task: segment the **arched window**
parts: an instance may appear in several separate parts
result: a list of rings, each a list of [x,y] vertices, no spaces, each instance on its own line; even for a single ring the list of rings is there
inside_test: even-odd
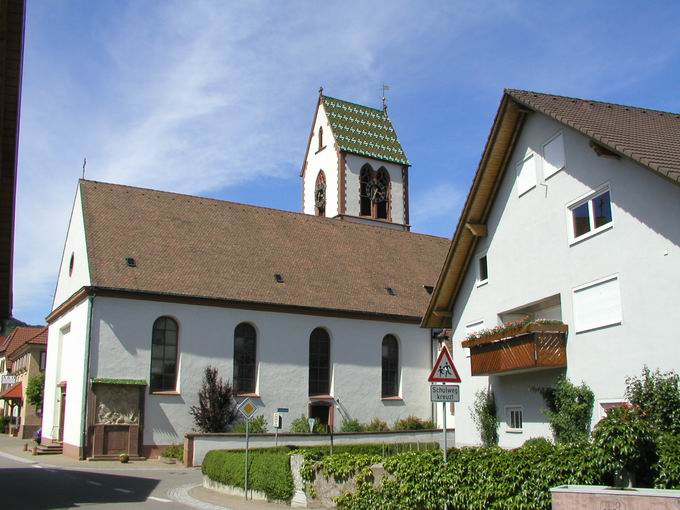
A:
[[[385,168],[381,167],[377,172],[376,183],[380,194],[376,203],[376,217],[380,219],[389,219],[390,201],[390,195],[391,195],[389,174]]]
[[[362,167],[360,174],[360,216],[372,216],[372,210],[370,193],[371,189],[371,184],[373,180],[373,169],[367,164]]]
[[[169,317],[160,317],[154,322],[152,336],[151,364],[150,387],[150,391],[176,391],[178,336],[178,326],[176,321]]]
[[[319,126],[318,137],[318,150],[320,150],[324,147],[323,142],[323,130],[322,126]]]
[[[326,181],[324,171],[320,170],[316,180],[315,189],[315,212],[317,216],[325,216],[326,198]]]
[[[235,328],[234,337],[234,365],[233,378],[234,390],[237,394],[248,393],[255,393],[256,389],[256,357],[257,341],[255,328],[251,325],[246,323],[241,323]]]
[[[392,335],[386,335],[382,342],[382,398],[398,396],[399,388],[399,351],[397,339]]]
[[[309,354],[309,396],[322,395],[328,395],[330,392],[330,337],[327,331],[322,328],[315,328],[310,335]]]

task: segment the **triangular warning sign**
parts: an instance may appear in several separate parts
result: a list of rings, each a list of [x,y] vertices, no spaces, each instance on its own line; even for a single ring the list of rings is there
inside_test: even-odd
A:
[[[446,345],[443,345],[442,349],[428,378],[428,382],[453,383],[460,383],[461,381],[460,377],[455,367],[451,356]]]

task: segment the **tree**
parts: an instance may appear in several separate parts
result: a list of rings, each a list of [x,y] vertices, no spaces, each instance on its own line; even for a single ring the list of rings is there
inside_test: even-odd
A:
[[[198,406],[191,406],[190,412],[198,429],[203,433],[226,432],[237,418],[237,412],[234,400],[235,396],[230,382],[218,377],[218,372],[216,368],[209,366],[205,370],[201,388],[198,395]]]
[[[655,433],[663,433],[680,434],[680,376],[673,371],[667,372],[662,372],[658,369],[653,372],[645,366],[640,377],[627,377],[626,382],[626,397],[631,404],[639,410],[640,417],[650,423]]]
[[[36,408],[37,413],[42,408],[43,400],[45,378],[44,377],[44,372],[30,377],[27,385],[26,392],[27,401]]]

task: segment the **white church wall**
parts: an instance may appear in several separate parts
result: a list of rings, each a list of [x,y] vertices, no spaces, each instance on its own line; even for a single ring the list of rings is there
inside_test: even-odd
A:
[[[179,365],[177,395],[146,395],[145,410],[144,444],[165,445],[180,442],[184,433],[192,431],[194,425],[188,408],[196,403],[204,368],[209,365],[217,367],[222,378],[231,379],[233,370],[233,332],[238,323],[248,322],[254,325],[258,334],[257,354],[258,364],[257,391],[260,397],[254,400],[269,423],[276,408],[284,407],[290,410],[284,417],[283,431],[287,430],[292,420],[308,413],[308,359],[309,337],[315,327],[325,327],[331,335],[332,394],[340,403],[335,413],[336,427],[340,426],[343,415],[365,422],[377,417],[390,423],[409,415],[431,418],[427,376],[431,367],[429,331],[410,324],[234,309],[160,302],[97,297],[96,301],[92,334],[91,375],[97,377],[131,378],[149,380],[151,334],[153,323],[158,317],[165,315],[175,318],[179,325]],[[400,346],[401,400],[381,400],[381,342],[386,334],[396,335]]]
[[[89,300],[84,300],[66,314],[49,325],[47,357],[46,364],[42,432],[43,438],[58,439],[61,403],[61,389],[56,385],[66,383],[67,403],[65,409],[65,421],[64,438],[65,448],[82,446],[82,417],[84,393],[84,373],[86,352],[87,324],[89,312]]]
[[[318,172],[323,169],[326,179],[326,217],[332,217],[338,215],[338,157],[335,146],[335,141],[323,105],[320,105],[313,130],[308,154],[306,155],[307,167],[305,171],[303,186],[303,210],[305,214],[315,215],[315,200],[314,193]],[[323,127],[323,149],[319,151],[319,127]]]
[[[73,207],[60,267],[53,304],[53,309],[61,304],[82,287],[90,285],[89,267],[86,248],[85,234],[81,199],[80,186],[78,186]],[[73,270],[69,272],[71,257],[73,257]]]
[[[487,222],[488,236],[479,242],[472,263],[465,276],[452,314],[454,361],[469,355],[461,346],[468,326],[484,321],[481,327],[490,328],[499,324],[499,314],[556,295],[560,296],[562,320],[570,326],[567,342],[567,376],[575,383],[586,382],[594,392],[596,401],[623,400],[626,376],[638,375],[645,364],[652,368],[680,370],[680,354],[674,324],[680,280],[680,229],[676,226],[680,212],[680,188],[626,158],[616,159],[597,157],[584,136],[536,112],[529,116],[519,137]],[[515,446],[534,435],[549,435],[549,430],[540,412],[538,396],[528,388],[553,382],[562,371],[550,370],[497,377],[471,376],[469,362],[457,365],[463,379],[460,410],[456,417],[456,440],[463,444],[480,442],[469,411],[476,390],[490,385],[496,390],[501,446]],[[621,323],[578,333],[574,320],[574,288],[612,275],[619,277]],[[571,242],[568,233],[571,223],[566,205],[604,185],[610,185],[613,220],[610,227],[576,243]],[[545,179],[550,170],[542,159],[542,148],[558,131],[564,135],[565,167]],[[535,168],[537,185],[520,196],[517,191],[517,166],[531,150],[537,159]],[[505,406],[524,405],[526,429],[522,434],[505,431]],[[480,284],[477,280],[477,258],[484,254],[488,257],[488,282]],[[592,421],[602,417],[597,402]]]
[[[354,216],[360,216],[360,172],[364,164],[369,163],[375,172],[381,167],[385,167],[390,176],[391,184],[391,218],[393,223],[401,224],[405,224],[404,197],[404,186],[402,172],[402,166],[365,157],[352,154],[347,154],[345,175],[346,185],[346,214]]]

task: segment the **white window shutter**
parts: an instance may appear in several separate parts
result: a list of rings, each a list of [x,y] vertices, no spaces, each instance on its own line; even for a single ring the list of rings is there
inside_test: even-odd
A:
[[[622,318],[619,278],[615,276],[574,290],[573,294],[574,310],[574,321],[576,332],[586,331],[597,328],[620,323]]]
[[[544,147],[544,178],[546,179],[555,174],[565,166],[565,154],[563,136],[560,132],[560,134],[548,142]]]
[[[531,189],[536,186],[536,179],[535,158],[534,154],[531,154],[518,165],[518,171],[517,184],[518,196],[522,195]]]

